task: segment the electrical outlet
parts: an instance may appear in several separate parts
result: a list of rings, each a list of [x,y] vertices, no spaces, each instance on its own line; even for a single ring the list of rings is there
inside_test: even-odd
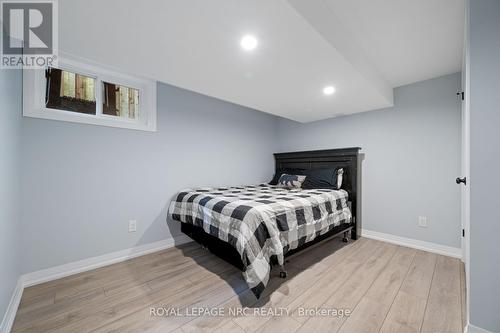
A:
[[[418,226],[420,227],[427,228],[427,217],[423,216],[419,216],[418,219]]]
[[[137,228],[137,221],[135,220],[130,220],[128,226],[128,232],[136,232]]]

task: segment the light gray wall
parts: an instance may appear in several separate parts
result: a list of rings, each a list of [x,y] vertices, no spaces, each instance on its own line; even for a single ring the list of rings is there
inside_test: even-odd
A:
[[[22,79],[21,72],[17,70],[0,70],[0,322],[3,317],[20,274],[19,254],[20,226],[19,209],[20,197],[19,184],[20,180],[19,167],[20,156],[19,151],[20,131],[22,108]]]
[[[500,332],[500,267],[499,263],[500,249],[500,218],[499,201],[500,179],[498,175],[500,164],[499,146],[500,142],[500,0],[495,0],[470,1],[470,130],[470,193],[471,197],[470,208],[470,322],[474,325],[495,332]]]
[[[453,180],[460,174],[461,114],[461,103],[455,94],[460,89],[461,83],[460,73],[450,75],[401,87],[395,89],[395,107],[306,124],[302,124],[282,119],[279,124],[279,151],[285,151],[360,146],[365,157],[362,163],[362,227],[366,229],[460,248],[461,223],[460,218],[460,189]],[[417,227],[418,216],[428,216],[428,228]]]
[[[178,223],[165,224],[166,208],[173,195],[180,189],[191,186],[258,183],[269,180],[273,171],[273,158],[277,118],[263,113],[163,84],[158,84],[158,132],[154,133],[46,120],[25,118],[23,122],[22,158],[23,226],[22,245],[24,249],[23,272],[29,272],[164,239],[180,233]],[[128,233],[128,222],[131,218],[138,221],[137,233]]]

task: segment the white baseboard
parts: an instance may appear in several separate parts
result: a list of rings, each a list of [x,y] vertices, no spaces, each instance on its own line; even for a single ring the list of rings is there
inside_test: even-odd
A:
[[[467,333],[493,333],[489,331],[473,325],[472,326],[469,322],[465,328],[464,332]]]
[[[21,277],[23,285],[23,287],[27,287],[54,280],[75,274],[87,271],[127,260],[144,255],[162,250],[192,241],[187,235],[181,235],[176,237],[127,249],[114,252],[95,257],[90,258],[53,267],[25,274]]]
[[[10,301],[7,308],[6,312],[0,325],[0,333],[9,333],[11,330],[21,299],[24,287],[21,276],[18,280]]]
[[[453,247],[446,246],[434,243],[412,239],[384,233],[367,230],[363,228],[362,232],[362,236],[368,238],[408,247],[447,256],[462,259],[462,249]]]

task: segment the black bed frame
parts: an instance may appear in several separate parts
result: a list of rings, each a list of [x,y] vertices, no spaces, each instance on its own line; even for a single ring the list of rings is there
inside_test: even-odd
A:
[[[328,232],[301,246],[296,249],[288,251],[285,255],[287,258],[305,249],[331,238],[344,234],[343,241],[348,242],[347,236],[349,231],[352,239],[357,239],[360,234],[360,216],[358,216],[358,163],[359,147],[352,147],[352,148],[278,153],[274,154],[275,160],[275,171],[283,169],[317,169],[342,167],[344,171],[343,177],[342,188],[348,192],[348,203],[350,206],[352,214],[352,221],[348,224],[344,223],[334,228]],[[244,269],[239,253],[229,244],[209,234],[207,234],[202,228],[189,224],[181,223],[181,231],[216,255],[240,269]],[[286,271],[282,266],[280,276],[286,277]]]

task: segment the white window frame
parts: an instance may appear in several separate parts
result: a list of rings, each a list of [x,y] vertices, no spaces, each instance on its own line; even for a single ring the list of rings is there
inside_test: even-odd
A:
[[[96,80],[95,85],[96,115],[49,108],[45,106],[46,83],[45,70],[41,69],[23,69],[23,116],[37,118],[104,126],[156,132],[157,110],[156,81],[134,77],[113,71],[98,65],[86,63],[68,59],[59,58],[57,68],[94,78]],[[138,120],[103,114],[103,81],[139,90],[139,109]]]

